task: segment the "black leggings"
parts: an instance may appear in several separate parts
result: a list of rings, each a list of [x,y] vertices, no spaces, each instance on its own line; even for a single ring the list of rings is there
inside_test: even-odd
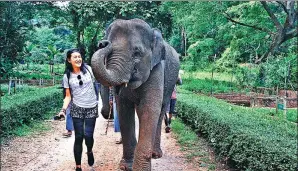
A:
[[[75,133],[74,152],[75,162],[76,160],[76,165],[81,165],[82,149],[83,140],[85,137],[85,143],[87,147],[87,152],[92,152],[92,150],[94,142],[93,136],[96,120],[96,118],[84,119],[77,118],[73,118],[73,124]]]

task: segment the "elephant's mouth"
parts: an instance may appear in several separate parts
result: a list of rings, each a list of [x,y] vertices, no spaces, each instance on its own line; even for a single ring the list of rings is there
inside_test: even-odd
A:
[[[141,76],[140,71],[139,73],[138,69],[134,69],[134,70],[131,76],[130,82],[141,80],[142,77]]]
[[[125,87],[130,87],[128,88],[134,89],[138,88],[142,83],[142,72],[141,74],[140,70],[137,69],[137,66],[134,66],[134,68],[132,72],[131,76],[128,83],[124,83]]]

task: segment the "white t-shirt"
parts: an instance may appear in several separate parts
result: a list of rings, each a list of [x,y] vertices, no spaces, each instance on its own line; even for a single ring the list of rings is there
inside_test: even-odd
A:
[[[93,75],[93,73],[91,67],[86,65],[87,69],[85,74],[84,75],[82,71],[78,74],[70,73],[69,83],[67,77],[67,76],[65,73],[63,79],[64,88],[71,88],[71,90],[72,100],[74,104],[80,107],[87,108],[91,108],[96,106],[97,105],[96,94],[94,88],[93,82],[90,73]],[[80,80],[76,77],[78,77],[78,75],[82,76]],[[81,85],[79,83],[81,79],[82,82],[84,83]]]

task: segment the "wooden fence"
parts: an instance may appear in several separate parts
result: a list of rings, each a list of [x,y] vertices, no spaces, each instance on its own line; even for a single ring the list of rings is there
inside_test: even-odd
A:
[[[276,113],[278,113],[278,110],[282,110],[284,114],[285,118],[286,116],[287,108],[292,106],[296,106],[297,108],[297,91],[283,90],[279,90],[278,87],[275,89],[273,88],[257,87],[253,93],[250,93],[250,101],[251,107],[262,106],[263,106],[263,103],[267,102],[272,103],[267,106],[269,107],[273,107],[273,105],[276,109]]]
[[[18,87],[21,86],[25,85],[34,86],[45,87],[49,86],[53,86],[61,83],[61,79],[60,81],[56,80],[54,77],[51,79],[41,79],[43,78],[37,79],[26,79],[12,78],[4,80],[0,80],[0,84],[7,84],[8,86],[8,94],[15,93],[16,93]]]

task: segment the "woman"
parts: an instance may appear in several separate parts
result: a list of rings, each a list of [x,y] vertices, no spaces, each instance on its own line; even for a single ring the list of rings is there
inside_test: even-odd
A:
[[[109,100],[110,108],[111,106],[113,110],[114,122],[114,132],[116,133],[120,133],[120,129],[120,125],[118,115],[116,103],[115,97],[114,99],[113,94],[113,90],[110,86],[110,91]],[[121,133],[120,135],[120,139],[118,140],[116,140],[116,144],[122,144],[122,140]]]
[[[96,120],[98,116],[98,107],[95,90],[93,83],[93,78],[94,78],[91,67],[84,64],[80,51],[77,49],[72,49],[67,52],[67,57],[65,63],[65,73],[63,79],[64,86],[66,95],[64,99],[63,106],[59,114],[65,116],[66,109],[71,101],[71,115],[73,120],[73,124],[75,133],[74,154],[76,165],[76,171],[82,171],[81,167],[82,147],[83,140],[85,137],[85,143],[87,147],[88,164],[91,166],[94,164],[94,158],[92,149],[94,142],[93,136]]]

